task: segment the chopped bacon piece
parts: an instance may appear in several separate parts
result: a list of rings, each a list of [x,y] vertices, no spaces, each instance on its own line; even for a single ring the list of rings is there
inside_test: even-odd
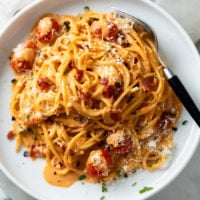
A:
[[[111,155],[109,150],[105,149],[100,149],[98,150],[93,150],[90,154],[87,161],[86,165],[86,169],[89,176],[100,179],[106,176],[108,176],[110,170],[111,160]]]
[[[75,65],[74,61],[72,60],[71,60],[68,65],[69,69],[73,69]]]
[[[115,122],[117,122],[121,120],[121,111],[119,110],[111,110],[110,113],[110,118]]]
[[[157,122],[155,126],[157,132],[160,133],[165,130],[169,128],[174,121],[176,117],[176,114],[166,111],[164,111],[161,115],[159,120]]]
[[[107,85],[103,91],[103,93],[102,93],[104,97],[109,98],[113,97],[115,101],[120,95],[121,95],[124,90],[122,90],[124,89],[120,87],[122,86],[118,87],[113,85]]]
[[[83,101],[87,100],[90,100],[91,99],[91,95],[90,94],[85,92],[81,89],[80,90],[79,88],[78,93],[80,100],[85,100]]]
[[[39,78],[37,81],[37,83],[40,89],[44,91],[48,91],[53,83],[50,81],[48,77],[41,77],[43,78]]]
[[[83,75],[84,71],[79,69],[77,69],[76,79],[79,83],[83,77]]]
[[[107,98],[110,98],[115,95],[115,88],[116,90],[115,86],[111,85],[108,85],[103,91],[103,96]]]
[[[155,81],[154,77],[152,76],[148,76],[150,77],[146,77],[141,79],[141,83],[143,87],[144,91],[151,91],[149,92],[153,91],[156,91],[158,86],[156,82]]]
[[[14,132],[15,131],[10,130],[12,131],[9,131],[7,135],[7,139],[10,140],[14,139],[16,135]]]
[[[52,17],[45,17],[39,21],[38,26],[36,28],[35,32],[35,36],[36,40],[37,40],[42,43],[50,43],[54,41],[58,35],[59,29],[60,31],[60,26],[56,19],[55,19]]]
[[[28,40],[23,44],[19,44],[13,51],[12,57],[10,62],[10,66],[13,68],[16,73],[21,73],[32,69],[32,67],[36,54],[37,48],[34,42],[30,40]]]

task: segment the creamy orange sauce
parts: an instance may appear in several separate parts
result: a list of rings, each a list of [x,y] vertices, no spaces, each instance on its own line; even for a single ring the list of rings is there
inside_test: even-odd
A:
[[[73,172],[69,172],[68,174],[64,175],[60,175],[56,173],[55,174],[55,169],[51,167],[46,164],[43,171],[43,175],[46,181],[50,184],[55,186],[64,187],[68,187],[72,185],[72,184],[78,180],[79,176]]]

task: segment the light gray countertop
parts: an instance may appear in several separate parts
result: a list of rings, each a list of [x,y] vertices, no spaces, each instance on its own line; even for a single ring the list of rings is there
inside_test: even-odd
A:
[[[167,200],[171,199],[184,200],[200,200],[200,148],[199,146],[191,160],[186,167],[176,179],[172,182],[165,188],[154,196],[149,199],[151,200]],[[191,1],[183,0],[151,0],[163,7],[179,21],[190,35],[194,42],[197,42],[200,38],[200,0],[189,0]],[[11,182],[0,170],[0,200],[10,200],[3,195],[5,194],[13,200],[33,200],[35,199],[25,193]],[[18,10],[22,8],[27,4],[34,0],[0,0],[0,24],[1,26]],[[189,14],[191,14],[193,19],[188,19]],[[200,43],[199,45],[199,51],[200,49]]]

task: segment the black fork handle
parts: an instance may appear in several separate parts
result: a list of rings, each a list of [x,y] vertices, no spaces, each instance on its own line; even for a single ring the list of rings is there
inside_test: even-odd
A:
[[[175,75],[173,73],[169,68],[164,68],[164,72],[166,77],[167,78],[169,83],[171,87],[186,109],[197,124],[200,128],[200,112],[198,108],[191,97],[186,89],[178,77]]]

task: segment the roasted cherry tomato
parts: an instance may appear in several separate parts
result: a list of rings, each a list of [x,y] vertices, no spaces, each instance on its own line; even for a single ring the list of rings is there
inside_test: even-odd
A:
[[[124,154],[128,153],[132,150],[133,146],[133,142],[131,136],[128,131],[121,129],[120,129],[113,133],[109,134],[106,141],[109,146],[110,144],[111,151],[117,154]]]
[[[91,152],[89,156],[87,161],[86,168],[88,175],[94,178],[100,179],[104,177],[108,176],[110,170],[111,160],[111,155],[109,150],[105,149],[98,149],[100,150],[95,150]]]
[[[116,24],[112,22],[104,22],[104,23],[100,25],[99,22],[95,22],[97,23],[92,24],[91,28],[91,32],[93,36],[93,37],[101,39],[108,41],[116,41],[118,33],[118,28]]]
[[[13,68],[16,73],[20,73],[25,71],[33,69],[32,68],[32,67],[36,54],[37,49],[36,45],[33,41],[29,40],[22,44],[19,44],[13,51],[13,52],[10,63],[11,67]]]
[[[39,21],[37,28],[36,26],[35,34],[35,38],[40,42],[45,44],[53,42],[58,35],[59,29],[60,31],[60,26],[56,19],[55,19],[52,17],[45,17]]]

